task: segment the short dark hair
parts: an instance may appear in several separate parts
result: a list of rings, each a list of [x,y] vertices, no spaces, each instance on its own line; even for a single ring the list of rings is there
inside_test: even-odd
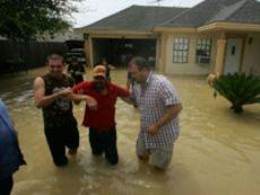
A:
[[[54,54],[50,54],[47,58],[47,62],[48,64],[50,60],[61,60],[63,64],[64,62],[64,57],[63,56],[59,54],[53,53]]]
[[[140,70],[144,69],[151,70],[152,67],[151,66],[148,62],[144,57],[136,56],[138,57],[133,57],[130,61],[130,62],[128,63],[137,65],[138,69]]]

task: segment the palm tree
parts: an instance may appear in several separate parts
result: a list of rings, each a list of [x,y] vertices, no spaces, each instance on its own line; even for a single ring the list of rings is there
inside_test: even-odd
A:
[[[260,103],[260,77],[258,76],[242,74],[235,73],[235,74],[222,75],[217,79],[213,82],[213,87],[215,90],[214,96],[216,97],[218,93],[223,96],[228,100],[230,101],[232,105],[231,108],[235,113],[239,113],[243,112],[243,105],[256,103]]]

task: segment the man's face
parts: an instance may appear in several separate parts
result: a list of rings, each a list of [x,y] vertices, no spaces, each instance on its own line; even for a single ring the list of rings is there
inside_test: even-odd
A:
[[[100,92],[105,89],[106,85],[106,81],[104,77],[102,76],[98,76],[94,77],[94,85],[97,92]]]
[[[58,60],[49,60],[48,64],[50,73],[54,76],[58,76],[62,75],[64,69],[64,65],[62,60],[60,59],[56,59]]]
[[[129,71],[132,77],[136,82],[141,83],[143,80],[143,71],[141,70],[139,70],[138,66],[135,64],[130,64],[129,67]]]

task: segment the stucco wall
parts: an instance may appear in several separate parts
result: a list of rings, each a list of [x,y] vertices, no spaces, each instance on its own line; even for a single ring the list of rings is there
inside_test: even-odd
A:
[[[247,73],[251,73],[255,74],[260,75],[260,33],[256,33],[252,34],[249,34],[246,40],[245,47],[244,58],[242,66],[242,71]],[[251,42],[250,44],[250,40],[251,38]]]
[[[166,40],[165,43],[165,55],[161,54],[165,57],[165,60],[163,60],[165,64],[163,73],[164,72],[168,74],[178,74],[197,75],[201,75],[208,74],[214,65],[215,64],[215,60],[216,48],[215,49],[216,41],[216,36],[211,34],[212,35],[204,35],[196,33],[166,33],[162,34],[162,39]],[[197,64],[196,61],[196,47],[197,39],[199,39],[200,38],[211,38],[212,40],[211,57],[211,63],[209,64]],[[173,63],[173,47],[174,39],[177,38],[182,38],[180,37],[188,38],[189,40],[189,46],[188,63]],[[164,64],[160,64],[161,67]]]

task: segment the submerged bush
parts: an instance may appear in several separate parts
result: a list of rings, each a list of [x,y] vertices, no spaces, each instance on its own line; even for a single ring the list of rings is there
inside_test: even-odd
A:
[[[243,112],[243,105],[256,103],[260,103],[260,77],[258,76],[242,74],[235,73],[235,74],[222,75],[217,79],[213,82],[213,87],[215,90],[214,95],[216,98],[217,94],[219,94],[223,96],[228,100],[230,101],[232,105],[231,108],[235,113],[239,113]]]

